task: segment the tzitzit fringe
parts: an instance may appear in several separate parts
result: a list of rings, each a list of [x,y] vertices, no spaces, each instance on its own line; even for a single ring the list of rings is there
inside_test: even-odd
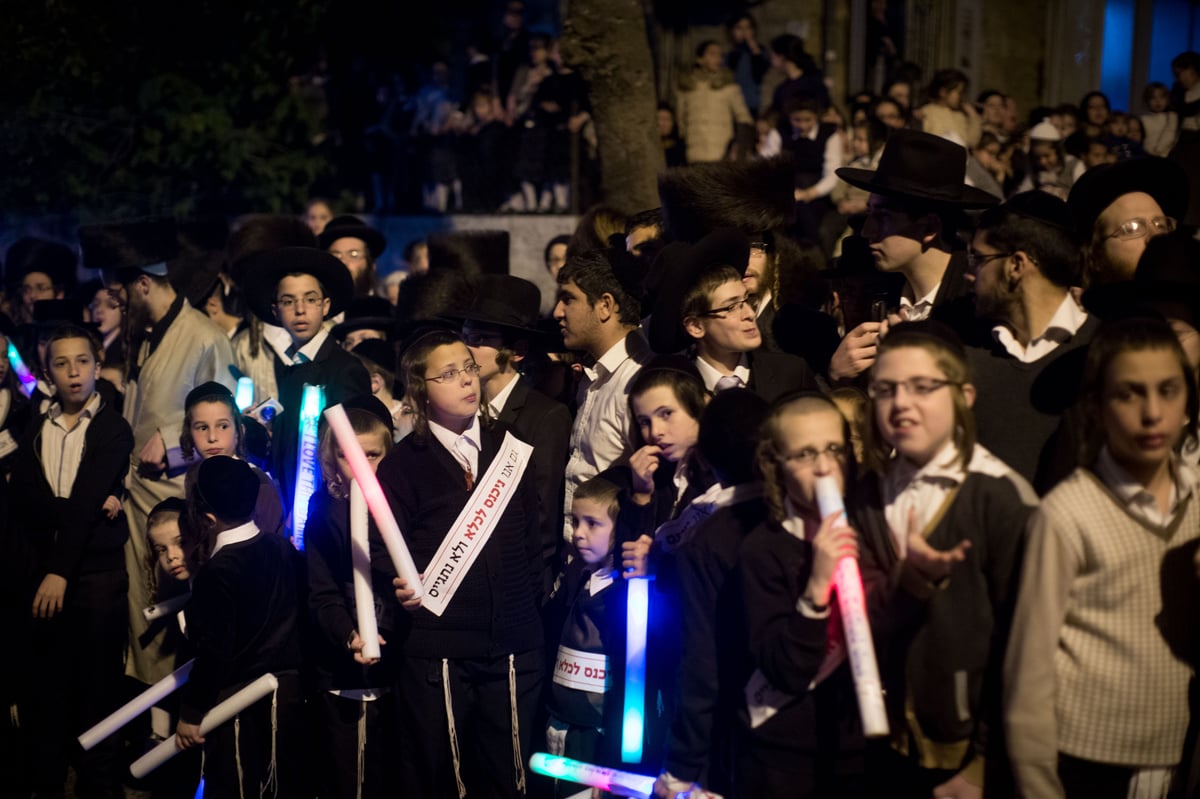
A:
[[[245,799],[244,794],[244,776],[240,753],[240,714],[234,717],[235,751],[235,761],[240,799]]]
[[[513,757],[516,776],[516,788],[521,795],[525,795],[526,789],[526,778],[520,744],[519,722],[517,708],[516,681],[515,673],[514,654],[509,654],[508,659],[508,678],[510,698],[510,708]]]
[[[271,748],[270,763],[266,783],[260,790],[260,799],[266,789],[271,789],[273,797],[278,795],[278,780],[276,754],[277,736],[277,701],[278,687],[272,692],[271,713]]]
[[[461,777],[461,762],[459,746],[452,704],[449,682],[449,676],[448,659],[442,658],[442,670],[443,690],[453,765],[459,799],[466,799],[466,788]]]
[[[357,799],[362,799],[362,792],[365,776],[365,754],[367,727],[367,701],[364,695],[360,700],[360,711],[357,729],[357,782],[356,795]]]

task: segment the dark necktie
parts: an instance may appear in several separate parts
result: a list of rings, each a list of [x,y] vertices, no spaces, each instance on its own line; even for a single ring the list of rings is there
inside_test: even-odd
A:
[[[290,345],[285,351],[285,354],[291,359],[294,365],[306,363],[311,360],[294,345]]]

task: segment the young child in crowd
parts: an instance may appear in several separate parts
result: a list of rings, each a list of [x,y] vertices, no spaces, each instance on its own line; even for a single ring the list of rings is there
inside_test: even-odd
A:
[[[202,461],[219,455],[245,460],[245,424],[233,394],[225,385],[215,382],[209,382],[196,386],[185,398],[185,415],[180,436],[179,469],[195,468],[197,454]],[[254,512],[255,523],[262,532],[282,533],[285,514],[277,487],[272,479],[258,467],[251,465],[252,470],[259,482],[259,493]],[[173,458],[169,451],[168,460]]]
[[[1197,390],[1192,370],[1169,325],[1160,319],[1126,318],[1103,325],[1088,350],[1082,391],[1101,446],[1094,459],[1051,490],[1030,522],[1029,543],[1005,669],[1005,708],[1009,747],[1021,795],[1044,797],[1167,797],[1189,725],[1189,683],[1193,679],[1196,645],[1194,614],[1200,591],[1193,560],[1200,531],[1200,501],[1196,471],[1179,461],[1177,443],[1197,428]]]
[[[76,790],[82,795],[110,796],[120,789],[121,772],[116,739],[110,739],[82,754],[73,740],[119,705],[127,631],[125,611],[128,580],[123,551],[129,528],[112,496],[119,493],[133,445],[132,432],[116,408],[105,402],[96,389],[101,363],[101,343],[91,332],[74,325],[62,325],[46,336],[44,370],[53,389],[53,399],[45,415],[29,425],[14,455],[9,490],[11,506],[7,532],[16,544],[12,568],[23,582],[24,620],[17,633],[29,636],[27,645],[14,642],[13,652],[24,652],[28,660],[24,698],[18,705],[33,748],[31,770],[37,795],[63,795],[69,762],[76,768]]]
[[[620,596],[623,585],[614,563],[615,529],[619,507],[617,486],[598,476],[579,485],[573,496],[571,510],[571,560],[560,576],[546,612],[557,628],[558,644],[553,669],[549,703],[550,720],[546,735],[548,752],[588,762],[601,763],[612,760],[612,732],[608,729],[612,707],[607,708],[615,674],[623,674],[623,664],[616,662],[617,639],[625,635],[625,621],[620,612],[626,607]],[[577,792],[573,785],[564,795]]]
[[[758,452],[758,469],[761,474],[769,518],[745,539],[737,569],[751,658],[757,671],[744,690],[748,710],[737,766],[737,794],[762,798],[862,796],[865,779],[864,746],[854,690],[845,656],[831,658],[827,642],[841,636],[840,625],[830,622],[834,570],[841,557],[858,557],[858,537],[842,512],[822,518],[816,500],[817,479],[832,476],[844,492],[854,482],[855,466],[846,421],[832,402],[820,395],[802,395],[775,405],[766,421]]]
[[[1170,108],[1170,92],[1167,86],[1160,82],[1153,82],[1144,87],[1143,100],[1146,111],[1140,118],[1144,128],[1144,137],[1143,146],[1147,154],[1155,156],[1166,157],[1170,152],[1178,138],[1179,126],[1178,114]]]
[[[404,748],[402,783],[421,795],[445,796],[463,792],[513,798],[524,792],[534,717],[540,702],[543,673],[543,630],[536,603],[542,592],[538,500],[525,456],[507,442],[506,431],[480,416],[479,368],[463,340],[456,334],[436,329],[419,337],[406,348],[400,369],[415,417],[414,432],[400,442],[378,468],[379,480],[420,572],[451,575],[449,550],[438,563],[431,562],[449,535],[460,548],[467,545],[466,526],[454,524],[465,506],[478,515],[486,501],[506,503],[478,556],[454,585],[429,581],[426,598],[416,601],[413,590],[401,577],[393,577],[397,600],[408,610],[396,621],[393,645],[401,650],[398,683],[401,728],[419,731]],[[508,480],[485,479],[502,450],[509,452],[499,469],[512,466]],[[396,575],[389,557],[373,557],[374,567],[390,577]],[[420,603],[435,600],[434,591],[449,599],[438,615]]]
[[[176,742],[182,750],[203,744],[206,795],[223,796],[257,795],[267,790],[279,797],[295,797],[303,792],[303,763],[299,753],[302,709],[299,675],[301,660],[295,552],[283,537],[261,532],[252,520],[260,484],[249,463],[219,454],[200,463],[188,488],[188,517],[184,527],[188,567],[194,574],[192,594],[186,609],[187,634],[196,654],[188,682],[181,689],[180,719],[176,727]],[[275,675],[279,683],[276,691],[203,736],[200,731],[201,720],[214,706],[266,672]]]
[[[318,704],[321,740],[314,752],[320,759],[316,772],[320,796],[341,799],[384,796],[386,787],[394,783],[392,761],[387,754],[393,750],[394,704],[390,687],[395,675],[395,657],[385,648],[380,659],[369,659],[363,655],[363,641],[358,632],[351,547],[350,486],[353,477],[343,451],[328,425],[320,438],[320,460],[326,491],[316,493],[311,500],[306,535],[309,595],[308,602],[317,632],[313,650],[319,694]],[[373,469],[392,449],[391,415],[378,399],[359,398],[345,403],[346,415]],[[386,645],[392,626],[386,611],[394,604],[377,599],[375,605],[381,645]],[[389,598],[390,585],[381,580],[375,596]]]
[[[984,788],[984,765],[1003,758],[995,735],[986,733],[999,723],[999,672],[1016,590],[1026,520],[1036,504],[1036,495],[1023,479],[976,442],[971,407],[975,398],[962,346],[951,330],[932,320],[895,326],[881,344],[868,382],[869,418],[864,444],[869,473],[860,484],[852,514],[862,541],[862,571],[872,606],[871,621],[888,703],[893,741],[871,772],[900,796],[951,795]]]

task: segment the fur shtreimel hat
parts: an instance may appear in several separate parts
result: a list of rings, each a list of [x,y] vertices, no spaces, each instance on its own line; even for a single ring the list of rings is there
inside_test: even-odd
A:
[[[763,232],[785,229],[792,223],[794,208],[794,166],[789,156],[747,162],[712,162],[668,169],[659,179],[659,191],[665,225],[664,239],[695,243],[717,228],[735,228],[755,240]]]
[[[23,237],[10,246],[6,255],[5,283],[15,289],[29,273],[39,272],[48,275],[55,286],[68,290],[75,286],[77,259],[75,252],[65,245],[51,240],[33,237]]]
[[[430,271],[455,270],[472,277],[484,274],[509,274],[510,235],[508,231],[494,230],[474,230],[470,231],[445,231],[433,233],[428,237]]]
[[[159,217],[83,226],[79,228],[78,233],[84,264],[88,269],[98,269],[113,275],[120,283],[131,283],[143,274],[161,277],[168,276],[168,262],[175,258],[179,250],[176,222],[172,219]]]

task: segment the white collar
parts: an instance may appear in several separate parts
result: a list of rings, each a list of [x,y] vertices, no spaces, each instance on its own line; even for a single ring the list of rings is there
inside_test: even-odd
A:
[[[498,418],[503,411],[506,405],[508,400],[520,379],[520,375],[516,374],[508,383],[497,395],[489,400],[488,404],[493,416]]]
[[[632,331],[624,336],[604,353],[595,363],[593,367],[585,367],[585,372],[590,379],[595,380],[600,379],[615,372],[630,356],[629,347],[629,337],[636,331]]]
[[[756,318],[760,318],[764,310],[771,304],[772,298],[772,291],[769,289],[760,297],[756,311]]]
[[[894,493],[898,494],[909,485],[918,481],[937,482],[948,481],[956,486],[964,481],[968,470],[961,460],[960,452],[954,442],[950,441],[926,464],[919,467],[902,456],[896,456],[887,472],[886,482],[894,489]]]
[[[329,335],[328,330],[322,326],[315,336],[300,348],[299,352],[307,357],[309,361],[314,361],[318,352],[324,344]]]
[[[92,419],[98,411],[101,404],[101,398],[99,392],[93,390],[93,394],[85,404],[79,416],[79,419]],[[60,400],[56,399],[52,403],[47,412],[47,417],[52,420],[56,420],[61,416],[63,412]]]
[[[218,533],[212,555],[215,556],[223,547],[251,540],[257,536],[260,531],[254,521],[249,521],[241,525]]]
[[[458,460],[462,455],[456,445],[461,440],[481,452],[481,428],[478,415],[474,415],[470,425],[461,435],[431,420],[428,421],[429,430],[440,443]]]
[[[915,301],[912,298],[913,292],[911,284],[906,282],[900,300],[900,309],[909,309],[908,321],[920,321],[927,317],[932,308],[941,285],[941,280],[926,295]]]
[[[1126,505],[1138,505],[1151,506],[1157,510],[1157,502],[1151,493],[1139,482],[1135,479],[1114,459],[1106,444],[1101,450],[1095,464],[1095,473]],[[1170,470],[1172,481],[1169,502],[1168,520],[1173,516],[1179,504],[1189,496],[1196,481],[1196,472],[1173,455]]]
[[[1027,363],[1040,359],[1074,336],[1087,321],[1088,315],[1075,301],[1072,295],[1068,292],[1043,331],[1037,336],[1032,338],[1027,346],[1022,346],[1008,326],[1003,324],[997,325],[992,330],[994,339],[1011,355],[1018,360]]]
[[[804,521],[801,511],[789,497],[784,496],[784,507],[785,517],[781,523],[782,528],[798,540],[807,540]]]
[[[711,392],[715,392],[718,381],[723,377],[727,376],[701,356],[697,355],[694,359],[694,362],[707,390]],[[750,370],[747,353],[742,353],[732,375],[741,379],[743,387],[748,385]]]

